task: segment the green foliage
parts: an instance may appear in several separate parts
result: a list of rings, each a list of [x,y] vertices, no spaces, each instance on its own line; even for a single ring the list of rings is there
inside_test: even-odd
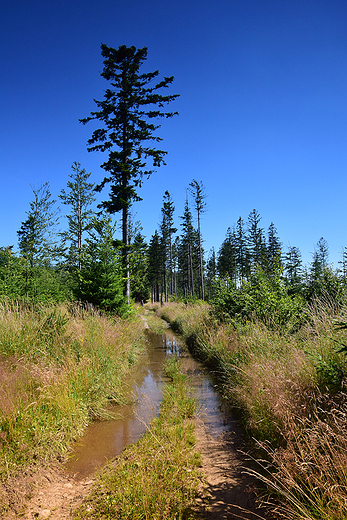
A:
[[[216,316],[223,320],[230,320],[234,322],[240,321],[242,323],[252,320],[258,320],[271,327],[281,328],[282,327],[288,330],[296,330],[303,321],[305,315],[304,310],[304,300],[299,296],[290,296],[288,293],[280,275],[281,271],[278,269],[274,276],[267,275],[261,268],[257,268],[251,276],[249,281],[243,283],[240,288],[236,287],[235,283],[229,280],[221,280],[211,303]]]
[[[187,520],[195,518],[193,508],[201,480],[199,455],[195,449],[194,425],[190,419],[195,411],[196,401],[190,394],[186,376],[181,373],[179,363],[172,357],[166,369],[173,381],[165,387],[159,417],[152,421],[147,432],[137,443],[130,446],[103,470],[93,492],[74,513],[74,519],[116,519],[141,520],[146,519]]]
[[[129,258],[131,282],[131,290],[132,298],[138,302],[145,301],[149,298],[148,277],[148,266],[149,262],[148,257],[148,248],[143,235],[138,231],[131,243]]]
[[[72,166],[73,173],[69,175],[70,179],[67,184],[68,191],[62,190],[59,196],[64,205],[70,206],[70,212],[67,216],[68,224],[68,231],[61,233],[64,247],[67,246],[65,253],[66,260],[70,271],[81,268],[81,263],[83,243],[83,238],[86,231],[90,229],[92,222],[93,213],[90,207],[96,199],[94,193],[94,184],[87,181],[91,174],[82,169],[80,163],[74,162]]]
[[[121,255],[120,251],[114,248],[114,239],[115,225],[113,225],[109,216],[105,215],[100,218],[94,218],[92,228],[89,232],[89,238],[85,239],[87,244],[82,258],[81,269],[79,272],[81,293],[83,300],[92,303],[105,310],[114,311],[120,314],[126,313],[126,302],[123,293],[123,283],[122,276]]]
[[[52,199],[49,184],[46,182],[37,189],[33,189],[34,199],[30,203],[30,209],[27,213],[28,217],[26,221],[22,222],[21,227],[17,233],[18,237],[19,248],[22,255],[28,262],[31,269],[36,266],[49,265],[55,261],[59,251],[55,234],[55,227],[58,222],[58,211],[55,207],[56,201]]]

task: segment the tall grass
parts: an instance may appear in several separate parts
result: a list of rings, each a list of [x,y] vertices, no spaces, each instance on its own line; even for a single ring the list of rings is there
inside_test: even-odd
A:
[[[147,519],[160,520],[187,519],[194,518],[193,507],[201,480],[199,471],[200,459],[195,449],[194,425],[191,419],[195,409],[195,400],[189,393],[186,376],[180,372],[180,367],[175,358],[171,358],[167,366],[167,373],[172,379],[172,383],[166,386],[160,411],[160,416],[151,422],[148,432],[135,444],[130,446],[117,458],[103,470],[98,483],[93,492],[74,514],[74,519],[129,519],[134,520]]]
[[[191,348],[212,368],[223,389],[225,397],[238,412],[255,447],[265,460],[261,463],[258,475],[272,490],[282,516],[289,519],[341,520],[347,517],[347,398],[345,393],[347,370],[345,353],[338,353],[337,342],[346,343],[346,331],[337,332],[334,325],[336,319],[346,321],[344,313],[336,315],[336,310],[326,302],[323,306],[317,303],[310,309],[307,324],[295,334],[282,333],[256,322],[237,327],[218,323],[211,316],[206,305],[197,307],[181,304],[171,304],[157,311],[183,334]]]
[[[36,308],[9,303],[0,305],[0,473],[2,480],[20,469],[50,461],[55,458],[61,458],[73,440],[80,435],[91,419],[108,417],[109,401],[122,402],[126,397],[127,386],[125,382],[132,366],[141,354],[143,325],[140,320],[126,321],[104,317],[94,309],[80,306],[57,306]]]

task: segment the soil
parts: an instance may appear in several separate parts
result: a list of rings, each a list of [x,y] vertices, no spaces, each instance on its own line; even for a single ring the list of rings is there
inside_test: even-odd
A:
[[[260,507],[257,494],[257,483],[250,477],[245,474],[243,469],[244,458],[239,451],[241,439],[237,426],[231,424],[229,431],[223,433],[217,438],[210,434],[202,419],[198,418],[196,426],[197,447],[202,456],[202,470],[206,479],[206,486],[202,492],[204,499],[199,500],[196,512],[200,519],[217,520],[227,519],[232,520],[236,519],[253,520],[266,519],[266,511]],[[34,474],[21,476],[11,483],[7,489],[0,489],[0,496],[6,497],[10,510],[2,520],[13,520],[19,518],[26,520],[66,520],[71,518],[71,513],[83,500],[90,490],[94,482],[92,476],[82,480],[66,474],[60,465],[52,469],[44,469]]]
[[[58,520],[67,519],[71,518],[71,511],[79,505],[87,494],[94,482],[92,477],[81,480],[66,475],[62,467],[57,465],[57,467],[49,469],[42,469],[31,474],[20,476],[14,481],[8,483],[7,489],[2,489],[2,493],[9,508],[8,512],[4,513],[3,520],[12,520],[20,518],[27,520],[45,520],[43,519]]]
[[[205,498],[201,500],[197,512],[200,519],[217,520],[232,520],[236,519],[253,520],[266,520],[270,518],[265,508],[260,506],[259,486],[255,479],[245,474],[245,456],[240,453],[242,435],[237,425],[230,424],[230,430],[224,432],[217,438],[211,435],[202,421],[198,419],[196,427],[197,449],[201,452],[203,473],[206,477]]]
[[[266,516],[266,510],[260,507],[259,502],[257,482],[244,472],[245,456],[241,454],[242,442],[242,434],[236,421],[231,421],[228,425],[228,429],[217,437],[212,435],[204,423],[202,414],[196,421],[197,450],[201,452],[202,466],[202,471],[205,476],[206,486],[201,490],[203,498],[198,501],[196,512],[200,520],[239,520],[267,520],[271,517]],[[82,479],[65,473],[62,464],[57,463],[54,467],[44,468],[38,471],[19,476],[5,485],[0,485],[0,505],[6,504],[8,511],[2,516],[2,520],[14,520],[20,518],[24,520],[66,520],[71,519],[71,512],[80,505],[93,486],[94,480],[92,475]]]

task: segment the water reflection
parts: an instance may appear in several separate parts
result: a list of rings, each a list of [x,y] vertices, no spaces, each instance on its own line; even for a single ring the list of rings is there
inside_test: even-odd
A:
[[[191,376],[193,385],[197,390],[197,396],[200,402],[200,415],[213,435],[218,435],[226,430],[226,418],[222,410],[219,396],[202,365],[195,361],[169,330],[165,335],[160,335],[147,331],[147,354],[142,365],[136,373],[131,383],[134,394],[134,404],[126,406],[118,406],[113,409],[121,419],[106,421],[97,421],[91,424],[84,435],[75,446],[71,457],[66,466],[66,471],[81,477],[88,476],[110,459],[116,456],[128,445],[137,441],[144,432],[151,418],[158,413],[162,395],[163,384],[166,380],[163,370],[163,366],[167,357],[173,354],[180,356],[184,370]]]

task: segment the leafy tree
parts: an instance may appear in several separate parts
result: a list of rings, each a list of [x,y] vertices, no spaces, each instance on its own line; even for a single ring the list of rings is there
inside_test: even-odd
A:
[[[24,296],[25,279],[26,271],[26,260],[22,257],[18,258],[12,250],[14,246],[0,247],[0,294],[8,297],[14,299]]]
[[[139,70],[147,57],[147,48],[138,49],[122,45],[117,49],[101,44],[104,67],[101,76],[110,82],[110,88],[106,88],[103,101],[95,101],[98,109],[88,117],[80,120],[84,124],[92,120],[102,121],[103,127],[95,130],[88,142],[88,151],[108,152],[108,158],[101,166],[106,172],[106,176],[96,189],[100,192],[106,184],[110,184],[109,200],[102,202],[101,206],[111,214],[122,210],[122,222],[123,260],[126,279],[126,291],[128,303],[130,300],[129,255],[129,244],[128,229],[129,209],[134,201],[141,201],[136,188],[141,185],[144,176],[148,177],[155,171],[147,166],[147,159],[151,160],[154,168],[165,164],[164,157],[167,152],[145,144],[162,140],[153,133],[161,126],[152,121],[164,117],[168,118],[173,116],[176,112],[163,112],[161,108],[175,99],[178,95],[163,95],[159,93],[173,82],[173,77],[166,77],[158,83],[154,82],[159,74],[158,71],[140,74]]]
[[[65,205],[69,206],[71,212],[67,215],[68,225],[68,231],[61,233],[64,243],[70,243],[67,256],[69,266],[81,270],[81,265],[83,237],[87,230],[91,229],[93,214],[91,206],[96,199],[94,193],[94,184],[87,181],[92,173],[87,173],[85,169],[81,169],[80,163],[74,162],[72,166],[73,173],[69,175],[70,179],[67,184],[68,191],[62,190],[59,197]]]

